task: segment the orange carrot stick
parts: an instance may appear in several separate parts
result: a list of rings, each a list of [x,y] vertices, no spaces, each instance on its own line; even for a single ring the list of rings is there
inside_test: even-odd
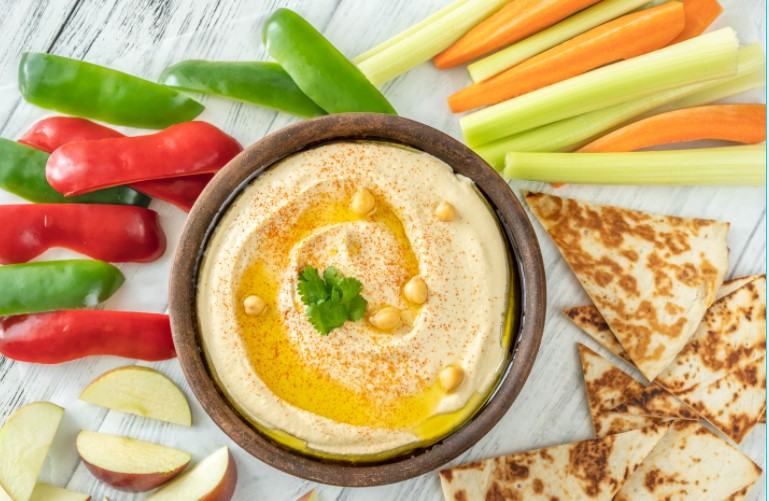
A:
[[[476,26],[447,49],[434,58],[434,62],[438,68],[445,69],[458,65],[515,42],[519,41],[548,27],[578,11],[598,2],[598,0],[514,0],[495,14]]]
[[[501,102],[586,72],[609,63],[637,56],[666,46],[684,28],[684,9],[681,3],[672,1],[659,6],[624,16],[590,30],[583,34],[529,59],[489,79],[469,86],[448,98],[449,108],[455,113]]]
[[[685,25],[683,30],[670,44],[674,44],[697,36],[703,33],[715,20],[724,10],[717,0],[683,0],[685,20]]]
[[[659,114],[627,125],[580,148],[578,152],[600,153],[607,152],[629,152],[652,146],[703,139],[713,139],[724,140],[747,144],[753,144],[766,141],[766,105],[759,104],[712,105],[682,109]]]

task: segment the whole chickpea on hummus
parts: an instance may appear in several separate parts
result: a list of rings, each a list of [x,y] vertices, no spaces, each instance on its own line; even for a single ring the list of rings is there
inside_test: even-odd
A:
[[[510,257],[496,218],[471,181],[455,174],[447,164],[428,154],[385,142],[344,142],[326,144],[285,158],[255,180],[229,208],[209,241],[199,276],[197,311],[206,356],[219,384],[236,407],[263,432],[292,447],[313,455],[359,459],[379,459],[438,441],[466,421],[482,405],[494,387],[509,356],[512,298]],[[348,320],[324,335],[315,327],[299,289],[300,275],[310,266],[322,272],[332,266],[340,276],[357,278],[366,309],[358,320]]]

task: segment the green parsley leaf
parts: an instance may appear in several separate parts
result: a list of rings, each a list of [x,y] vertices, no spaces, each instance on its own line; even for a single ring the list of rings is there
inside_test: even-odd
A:
[[[359,295],[354,297],[347,302],[346,307],[347,314],[350,320],[355,321],[362,319],[367,307],[367,301],[361,296]]]
[[[342,277],[334,267],[327,267],[321,278],[316,268],[308,266],[299,274],[298,290],[303,303],[307,306],[306,315],[311,324],[323,335],[327,335],[330,331],[343,325],[347,320],[358,321],[363,317],[368,303],[360,294],[362,287],[361,281],[351,277]]]
[[[328,335],[330,331],[341,326],[349,319],[346,310],[342,307],[338,292],[334,290],[329,299],[320,303],[311,305],[307,309],[307,317],[311,324],[323,335]]]
[[[331,289],[320,277],[316,268],[308,266],[300,274],[299,281],[297,287],[302,301],[307,305],[315,304],[324,301],[330,297]]]
[[[332,288],[337,288],[339,283],[342,279],[335,267],[329,265],[324,272],[323,277],[327,285]]]

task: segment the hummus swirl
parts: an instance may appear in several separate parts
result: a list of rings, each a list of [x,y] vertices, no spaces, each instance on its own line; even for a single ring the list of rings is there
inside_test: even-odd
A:
[[[384,142],[347,142],[326,144],[283,159],[246,188],[221,219],[207,247],[199,277],[197,309],[204,351],[221,387],[240,411],[260,428],[292,437],[311,453],[360,458],[433,442],[463,423],[474,412],[494,386],[508,354],[506,321],[510,307],[508,254],[496,219],[469,179],[455,175],[449,166],[431,155]],[[297,290],[298,274],[307,266],[334,267],[344,276],[362,281],[362,295],[368,302],[367,316],[322,336],[309,322]],[[399,309],[402,323],[389,333],[376,330],[366,319],[384,305]],[[411,304],[403,295],[403,287],[414,276],[422,277],[430,293],[424,305]],[[374,211],[359,216],[349,208],[352,196],[363,187],[377,200]],[[462,368],[465,378],[455,391],[443,391],[438,376],[448,365]],[[254,293],[266,302],[265,314],[249,316],[243,313],[243,300]],[[440,202],[449,202],[457,214],[452,221],[440,221],[433,212]]]

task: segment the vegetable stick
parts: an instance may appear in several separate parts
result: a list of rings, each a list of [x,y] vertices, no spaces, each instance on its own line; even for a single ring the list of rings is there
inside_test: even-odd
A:
[[[509,69],[486,81],[474,84],[450,96],[447,101],[452,112],[457,113],[507,100],[613,62],[634,57],[665,47],[684,28],[684,11],[681,3],[672,1],[660,6],[626,15],[589,31]]]
[[[646,4],[647,0],[604,0],[562,21],[557,24],[478,61],[469,65],[467,69],[474,82],[479,82],[490,78],[497,74],[555,46],[602,24],[618,17]]]
[[[436,56],[434,62],[438,68],[445,69],[458,65],[523,39],[548,27],[578,11],[598,2],[598,0],[514,0],[488,19],[476,26],[447,49]]]
[[[405,30],[390,38],[352,59],[355,65],[393,46],[401,41],[410,37],[429,27],[432,24],[438,21],[453,11],[466,4],[472,0],[456,0],[444,8],[416,24],[411,26]]]
[[[474,26],[500,9],[509,0],[473,0],[449,6],[416,26],[420,29],[409,28],[408,34],[401,34],[366,52],[355,61],[359,68],[374,85],[380,85],[407,71],[415,66],[428,60],[450,45]]]
[[[499,171],[503,168],[506,153],[512,151],[535,151],[546,152],[571,151],[604,134],[637,118],[650,113],[658,113],[675,109],[704,105],[751,89],[760,87],[765,84],[766,65],[763,50],[758,43],[738,49],[738,67],[736,76],[702,82],[663,91],[566,119],[494,141],[475,148],[476,152],[493,167]]]
[[[468,115],[459,120],[466,143],[473,147],[522,131],[668,89],[711,79],[729,76],[736,73],[738,42],[735,32],[729,27],[687,41],[627,60],[615,63],[506,101]]]
[[[766,181],[766,144],[757,145],[678,150],[619,153],[508,153],[503,177],[514,179],[559,183],[646,185],[707,185],[762,186]]]
[[[705,139],[713,139],[724,140],[747,144],[753,144],[765,141],[766,135],[766,106],[762,104],[737,104],[735,105],[712,105],[671,111],[643,119],[621,128],[588,144],[576,151],[584,153],[629,152],[658,145]]]
[[[683,0],[683,4],[685,16],[685,26],[683,30],[670,44],[675,44],[700,35],[708,28],[723,11],[723,9],[717,0]]]

